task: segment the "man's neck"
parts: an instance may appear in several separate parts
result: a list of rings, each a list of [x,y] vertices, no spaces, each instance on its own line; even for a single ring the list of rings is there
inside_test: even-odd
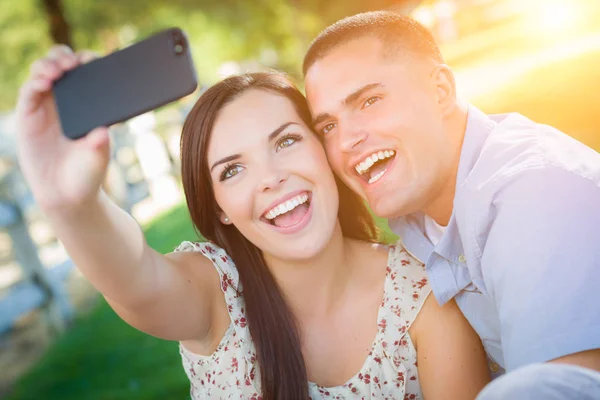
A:
[[[447,126],[447,131],[451,139],[451,152],[449,155],[446,169],[447,173],[440,177],[440,188],[438,192],[423,210],[424,213],[432,218],[438,224],[442,226],[447,226],[452,215],[458,170],[463,141],[466,133],[468,116],[468,107],[466,103],[457,100],[456,110],[448,117]]]

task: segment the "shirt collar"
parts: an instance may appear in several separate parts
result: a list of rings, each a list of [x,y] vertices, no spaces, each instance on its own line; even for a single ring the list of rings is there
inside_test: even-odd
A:
[[[424,226],[423,222],[424,214],[421,212],[416,212],[409,215],[389,220],[388,224],[393,232],[397,234],[404,247],[411,253],[411,255],[423,263],[427,263],[430,255],[434,247],[424,234]]]
[[[456,193],[459,193],[460,188],[469,175],[478,159],[485,141],[498,122],[505,118],[505,116],[489,116],[470,104],[468,110],[466,129],[461,150],[461,154],[457,174]],[[399,236],[404,246],[411,254],[425,264],[435,246],[425,237],[423,220],[425,215],[421,212],[416,212],[409,215],[389,220],[390,228]],[[458,259],[463,253],[463,247],[454,211],[448,225],[440,241],[435,249],[439,255],[454,263],[458,263]],[[458,206],[455,198],[454,209]]]
[[[456,191],[463,184],[471,172],[481,153],[484,144],[491,131],[496,127],[498,121],[505,117],[500,115],[490,117],[472,105],[469,105],[466,129],[463,141],[457,174]]]

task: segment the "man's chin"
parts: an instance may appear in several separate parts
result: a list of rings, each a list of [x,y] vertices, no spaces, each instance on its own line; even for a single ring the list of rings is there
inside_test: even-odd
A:
[[[404,205],[400,201],[396,202],[388,196],[368,196],[366,199],[367,203],[373,214],[380,218],[389,219],[397,218],[408,214],[405,209]]]

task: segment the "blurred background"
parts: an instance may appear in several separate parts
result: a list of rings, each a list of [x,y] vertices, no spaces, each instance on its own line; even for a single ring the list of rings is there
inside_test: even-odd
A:
[[[364,11],[385,9],[412,16],[433,30],[447,62],[456,72],[459,94],[488,113],[517,111],[538,122],[549,123],[600,152],[600,53],[600,0],[348,0],[340,1],[294,0],[105,0],[4,0],[0,5],[0,399],[189,399],[189,384],[182,369],[177,344],[152,338],[129,327],[118,318],[76,269],[35,205],[19,173],[14,152],[15,129],[13,111],[19,87],[26,77],[31,63],[46,52],[53,43],[65,43],[76,49],[90,48],[102,55],[123,47],[165,27],[178,26],[187,32],[201,85],[199,91],[178,102],[112,128],[113,159],[104,189],[143,225],[149,244],[166,254],[182,241],[197,239],[182,201],[179,173],[179,139],[182,120],[202,90],[224,76],[271,67],[287,71],[301,83],[300,65],[309,43],[323,27],[343,17]]]

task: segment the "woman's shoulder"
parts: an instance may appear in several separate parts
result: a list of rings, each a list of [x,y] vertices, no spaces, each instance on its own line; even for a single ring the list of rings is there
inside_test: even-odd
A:
[[[346,238],[347,243],[353,251],[374,256],[385,256],[389,253],[390,245],[384,243],[378,242],[371,242],[358,239],[350,238]]]
[[[207,265],[212,264],[218,273],[221,279],[222,290],[225,291],[227,287],[231,286],[237,291],[241,289],[239,281],[239,275],[234,262],[225,250],[216,244],[208,241],[200,242],[184,241],[174,249],[174,251],[168,255],[173,258],[186,259],[195,264],[207,260]]]
[[[226,251],[218,245],[208,241],[201,242],[183,241],[174,250],[170,255],[181,254],[200,254],[209,259],[214,263],[218,261],[224,263],[234,266],[233,261]]]
[[[400,268],[407,269],[414,269],[418,271],[425,273],[425,264],[418,259],[409,252],[403,245],[401,241],[399,241],[394,244],[388,246],[389,252],[389,261],[388,263],[390,267],[395,269]]]
[[[370,264],[376,263],[377,260],[387,261],[387,267],[395,270],[399,268],[404,269],[412,269],[418,272],[424,272],[425,267],[423,263],[406,250],[406,249],[400,241],[393,244],[389,244],[376,242],[369,242],[353,239],[349,239],[355,254],[359,254],[364,255],[371,260]]]
[[[173,253],[182,252],[200,252],[204,254],[209,254],[226,253],[224,249],[213,243],[209,241],[183,241],[174,249]]]

